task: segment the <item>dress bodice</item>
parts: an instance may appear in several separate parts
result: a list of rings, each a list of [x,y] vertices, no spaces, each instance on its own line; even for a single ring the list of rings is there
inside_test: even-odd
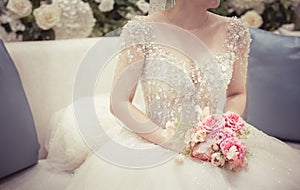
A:
[[[209,107],[211,113],[219,113],[223,111],[226,99],[226,90],[231,81],[235,62],[239,61],[239,48],[248,44],[247,39],[240,41],[249,33],[242,23],[236,18],[230,18],[226,20],[227,37],[222,51],[214,53],[207,48],[196,36],[184,31],[178,32],[178,36],[174,35],[173,38],[177,40],[179,45],[176,47],[169,46],[160,42],[165,39],[162,35],[168,36],[172,34],[168,30],[174,31],[173,26],[167,26],[167,32],[161,29],[161,25],[158,26],[155,22],[146,22],[143,18],[132,21],[125,26],[122,34],[124,39],[124,45],[128,48],[129,62],[136,61],[134,57],[139,53],[143,54],[144,58],[140,81],[143,90],[147,115],[158,125],[164,128],[168,122],[178,122],[182,124],[180,128],[183,134],[198,121],[201,110],[205,107]],[[199,48],[199,53],[195,50]],[[186,50],[191,48],[192,51]]]

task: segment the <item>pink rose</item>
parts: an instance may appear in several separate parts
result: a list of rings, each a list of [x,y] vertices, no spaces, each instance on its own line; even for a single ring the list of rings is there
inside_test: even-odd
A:
[[[221,129],[222,129],[224,125],[224,121],[223,117],[222,117],[218,115],[212,115],[205,117],[203,121],[202,122],[203,125],[205,130],[208,132],[206,133],[211,133],[215,134],[216,133]]]
[[[236,137],[236,135],[234,131],[230,128],[224,128],[223,130],[219,132],[216,136],[216,142],[219,143],[220,143],[226,139]]]
[[[231,112],[225,112],[227,113],[223,114],[223,118],[225,119],[225,127],[232,129],[233,131],[239,134],[241,134],[241,130],[245,127],[245,122],[238,114]]]
[[[190,155],[193,158],[195,158],[199,160],[206,161],[210,161],[211,159],[211,154],[208,148],[206,151],[201,151],[201,145],[203,144],[199,143],[193,147]]]
[[[220,146],[221,152],[225,155],[226,159],[230,161],[235,160],[243,160],[245,156],[247,151],[245,145],[237,138],[233,137],[225,139],[223,142],[221,142]]]

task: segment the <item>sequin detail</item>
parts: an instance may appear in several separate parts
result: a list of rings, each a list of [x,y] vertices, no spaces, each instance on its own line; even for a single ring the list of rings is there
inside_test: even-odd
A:
[[[154,14],[152,13],[158,12],[164,10],[165,10],[165,8],[167,0],[151,0],[150,3],[149,15],[150,14]]]

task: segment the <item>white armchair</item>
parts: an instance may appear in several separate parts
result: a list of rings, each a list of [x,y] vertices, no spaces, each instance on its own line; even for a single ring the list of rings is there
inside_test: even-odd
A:
[[[72,92],[74,79],[78,66],[88,50],[100,39],[98,38],[90,38],[88,39],[81,39],[54,41],[32,42],[25,42],[5,43],[6,47],[15,63],[20,75],[32,112],[38,136],[38,139],[41,146],[39,156],[40,159],[37,165],[1,180],[0,181],[0,189],[29,189],[33,190],[37,189],[63,189],[73,175],[67,172],[60,172],[49,170],[46,160],[47,152],[45,147],[49,138],[49,120],[54,113],[72,103]]]

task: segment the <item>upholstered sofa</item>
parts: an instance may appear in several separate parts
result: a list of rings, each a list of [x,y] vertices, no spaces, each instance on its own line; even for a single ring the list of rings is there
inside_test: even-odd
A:
[[[113,50],[113,46],[119,43],[119,37],[112,37],[108,38],[96,38],[35,42],[26,42],[4,43],[7,50],[15,64],[17,70],[20,76],[21,83],[24,89],[32,115],[36,132],[31,138],[37,138],[39,146],[36,163],[29,164],[25,167],[17,169],[7,176],[1,176],[0,185],[1,190],[17,189],[24,190],[38,190],[63,189],[72,178],[72,171],[56,170],[49,169],[47,159],[47,146],[49,139],[49,133],[53,125],[49,122],[55,113],[73,102],[73,98],[74,78],[82,60],[91,47],[100,41],[103,46],[102,51],[109,53]],[[296,116],[300,114],[300,105],[299,101],[300,93],[300,39],[295,37],[288,37],[276,35],[271,33],[258,30],[252,30],[252,35],[253,41],[251,47],[251,53],[249,58],[248,79],[248,105],[245,116],[246,120],[269,134],[282,139],[288,142],[296,148],[300,149],[298,142],[300,142],[300,125],[295,121],[299,119],[290,118],[289,115]],[[10,145],[6,144],[5,146],[1,146],[1,155],[10,149]],[[282,120],[286,121],[288,118],[289,122],[286,126],[275,124]],[[110,70],[106,75],[111,76],[113,72],[113,65]],[[109,91],[109,86],[103,87],[105,91]],[[0,131],[6,128],[0,127]],[[269,121],[278,118],[273,122]],[[4,124],[0,120],[0,125]],[[104,61],[100,58],[99,62]],[[19,159],[23,159],[22,155]],[[278,106],[283,109],[275,107]]]

